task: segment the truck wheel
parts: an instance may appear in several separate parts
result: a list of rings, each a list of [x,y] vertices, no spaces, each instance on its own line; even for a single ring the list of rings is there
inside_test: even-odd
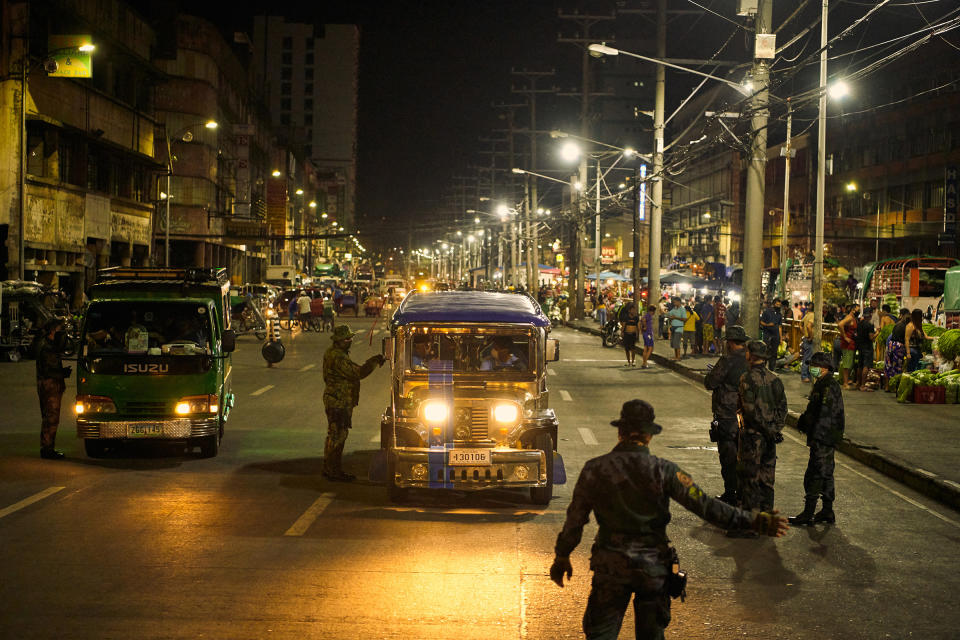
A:
[[[198,439],[200,446],[200,455],[204,458],[210,458],[215,457],[218,455],[220,443],[220,434],[215,434],[210,436],[205,436]]]
[[[399,487],[395,483],[396,464],[394,458],[387,450],[387,490],[389,501],[396,503],[401,503],[405,502],[408,496],[408,489]]]
[[[543,451],[546,456],[546,467],[547,483],[545,487],[535,487],[530,489],[532,503],[538,505],[548,505],[553,496],[553,471],[554,465],[553,452],[553,438],[548,434],[542,433],[537,435],[534,441],[534,448]]]
[[[87,456],[91,458],[101,458],[105,456],[106,446],[103,441],[95,439],[84,439],[84,449]]]

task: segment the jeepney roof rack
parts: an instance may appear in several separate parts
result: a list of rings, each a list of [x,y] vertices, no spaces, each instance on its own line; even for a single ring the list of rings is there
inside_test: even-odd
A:
[[[195,267],[173,268],[139,267],[117,267],[101,268],[98,272],[98,282],[121,281],[154,281],[181,282],[191,284],[214,283],[222,285],[230,281],[225,267]]]

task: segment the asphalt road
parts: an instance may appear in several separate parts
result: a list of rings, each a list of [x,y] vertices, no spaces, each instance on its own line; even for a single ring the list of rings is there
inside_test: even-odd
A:
[[[284,334],[288,357],[268,370],[252,337],[243,337],[234,359],[237,402],[218,458],[202,459],[175,451],[128,450],[105,460],[86,460],[66,408],[58,442],[69,458],[57,463],[38,459],[39,417],[31,362],[0,365],[0,638],[577,638],[589,587],[588,549],[596,527],[591,524],[573,558],[573,582],[561,591],[547,577],[554,541],[579,470],[586,460],[614,446],[616,430],[608,425],[624,400],[640,396],[653,402],[665,431],[653,441],[653,453],[678,461],[710,494],[721,490],[716,454],[708,439],[709,396],[691,382],[663,369],[624,369],[619,351],[601,349],[596,338],[559,328],[562,357],[549,376],[552,401],[560,420],[560,447],[570,479],[547,508],[534,508],[521,493],[417,494],[409,505],[389,504],[383,487],[360,479],[351,485],[327,482],[319,473],[325,430],[320,362],[329,340],[325,334]],[[668,638],[956,638],[960,516],[841,456],[837,470],[837,526],[791,530],[785,539],[733,540],[676,505],[669,532],[690,577],[687,602],[675,604]],[[345,461],[346,469],[363,476],[379,440],[379,414],[387,400],[388,371],[380,369],[364,382]],[[790,433],[778,452],[777,503],[785,513],[800,511],[807,450]],[[359,335],[352,355],[359,361],[379,349],[380,329],[370,345]],[[632,638],[632,614],[628,613],[621,638]],[[371,326],[363,318],[348,321],[358,329]]]

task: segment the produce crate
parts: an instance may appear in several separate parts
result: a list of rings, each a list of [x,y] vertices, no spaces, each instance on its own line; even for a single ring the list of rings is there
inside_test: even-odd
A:
[[[939,386],[916,386],[914,389],[914,402],[917,404],[945,404],[945,387]]]

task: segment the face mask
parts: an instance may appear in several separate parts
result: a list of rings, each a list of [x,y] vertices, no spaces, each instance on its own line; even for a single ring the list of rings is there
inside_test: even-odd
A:
[[[819,378],[821,374],[822,370],[821,368],[817,367],[810,367],[809,370],[813,378]]]

